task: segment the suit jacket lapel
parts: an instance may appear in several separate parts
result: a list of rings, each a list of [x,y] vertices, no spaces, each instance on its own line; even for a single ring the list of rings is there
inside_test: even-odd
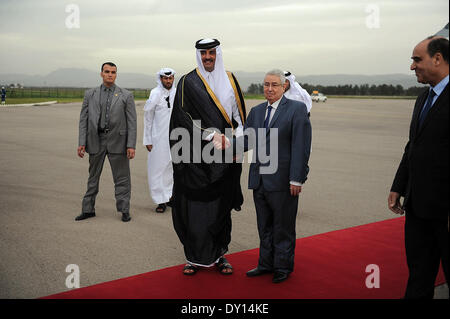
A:
[[[93,96],[94,104],[94,108],[96,111],[96,113],[99,117],[101,112],[100,105],[100,95],[101,87],[97,87],[94,92]]]
[[[269,128],[273,127],[273,126],[278,118],[282,109],[287,101],[285,97],[283,96],[272,118],[272,119],[269,124]]]
[[[415,137],[416,136],[418,131],[419,127],[418,128],[419,118],[420,114],[425,102],[428,95],[425,91],[424,93],[421,94],[417,100],[416,103],[413,113],[412,120],[412,124],[414,132],[413,131]]]
[[[265,114],[267,109],[268,103],[267,101],[264,106],[265,107],[261,107],[258,115],[258,119],[257,122],[259,123],[258,127],[260,128],[264,128],[264,123],[266,114]]]
[[[429,111],[420,128],[418,128],[417,136],[419,136],[423,130],[426,125],[430,122],[430,118],[432,118],[439,108],[443,107],[443,103],[442,102],[445,97],[443,96],[448,95],[448,84],[439,96]],[[421,107],[418,113],[420,114],[423,107]],[[428,96],[429,95],[425,95],[425,100]],[[417,117],[417,121],[418,123],[418,119]],[[424,102],[423,101],[422,106]]]
[[[113,97],[111,102],[110,111],[110,113],[113,108],[115,104],[118,100],[120,96],[121,92],[119,88],[117,86],[116,84],[115,89],[113,93]]]

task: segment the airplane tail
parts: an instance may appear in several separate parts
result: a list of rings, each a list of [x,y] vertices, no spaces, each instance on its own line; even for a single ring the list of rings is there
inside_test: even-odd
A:
[[[449,23],[447,23],[447,25],[442,29],[435,34],[437,36],[441,36],[446,38],[449,39]]]

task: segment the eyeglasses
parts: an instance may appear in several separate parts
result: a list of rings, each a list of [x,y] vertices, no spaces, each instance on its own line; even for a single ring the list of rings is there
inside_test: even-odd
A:
[[[276,83],[270,83],[267,82],[263,83],[263,86],[267,88],[274,87],[272,88],[277,88],[281,86],[282,86],[282,84]]]
[[[169,96],[165,98],[167,99],[165,99],[167,102],[168,108],[170,108],[170,97]]]

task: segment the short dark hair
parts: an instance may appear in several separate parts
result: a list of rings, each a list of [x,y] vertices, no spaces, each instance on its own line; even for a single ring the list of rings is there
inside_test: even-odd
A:
[[[446,40],[448,39],[441,37],[431,36],[426,39],[432,40],[428,43],[427,50],[427,51],[430,57],[432,57],[437,53],[441,53],[441,54],[446,62],[449,63],[449,40]]]
[[[113,62],[106,62],[102,64],[101,71],[103,71],[103,69],[104,65],[108,65],[114,67],[118,68],[117,67]]]

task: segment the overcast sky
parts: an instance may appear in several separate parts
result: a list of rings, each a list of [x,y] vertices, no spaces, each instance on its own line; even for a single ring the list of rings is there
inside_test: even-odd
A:
[[[75,67],[98,70],[103,61],[114,61],[121,72],[153,74],[163,66],[173,67],[180,75],[195,68],[195,41],[202,38],[216,38],[221,41],[226,69],[233,71],[262,72],[275,68],[289,69],[297,75],[342,74],[364,74],[409,73],[410,57],[414,44],[438,31],[449,21],[449,0],[391,0],[387,1],[367,0],[340,1],[334,0],[297,1],[291,0],[208,0],[128,0],[124,1],[98,0],[39,0],[0,0],[0,73],[46,74],[59,68]],[[77,9],[79,9],[79,29],[75,27],[78,22],[76,18]],[[69,5],[76,4],[75,12]]]

